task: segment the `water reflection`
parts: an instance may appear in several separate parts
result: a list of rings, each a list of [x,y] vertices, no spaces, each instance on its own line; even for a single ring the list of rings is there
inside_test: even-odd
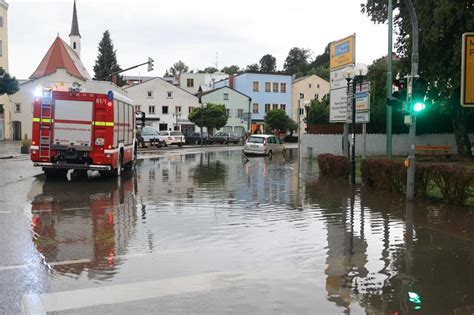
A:
[[[72,275],[79,275],[85,272],[90,279],[106,280],[114,276],[116,267],[123,264],[129,241],[134,234],[136,221],[136,201],[135,192],[136,179],[129,173],[120,180],[88,180],[66,183],[59,181],[50,181],[33,183],[43,189],[41,193],[35,196],[31,204],[32,224],[34,235],[33,242],[47,265],[57,272]],[[64,189],[67,184],[67,190]]]
[[[140,160],[134,174],[122,181],[96,181],[61,183],[36,181],[32,190],[32,218],[35,244],[38,251],[60,277],[51,279],[52,287],[62,281],[64,275],[87,275],[87,279],[130,282],[204,274],[210,272],[236,272],[244,278],[247,271],[262,275],[257,279],[228,290],[211,290],[198,294],[199,305],[212,305],[211,310],[226,312],[250,312],[375,314],[448,313],[471,314],[474,306],[474,218],[463,210],[424,203],[406,204],[403,196],[352,187],[344,181],[317,180],[317,162],[304,160],[299,172],[296,152],[289,151],[286,157],[276,155],[273,159],[253,158],[245,164],[239,152],[226,151],[189,154]],[[132,253],[148,254],[131,259]],[[172,305],[181,305],[178,296]],[[171,314],[183,309],[168,309]]]

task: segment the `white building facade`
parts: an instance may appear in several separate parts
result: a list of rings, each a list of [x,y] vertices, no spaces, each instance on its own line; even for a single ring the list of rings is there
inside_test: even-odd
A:
[[[229,77],[227,74],[220,72],[213,73],[181,73],[179,77],[179,84],[181,88],[192,94],[195,94],[199,92],[205,92],[214,89],[214,83],[221,80],[225,79]]]
[[[136,111],[141,111],[146,113],[146,124],[151,126],[160,131],[169,130],[178,130],[186,134],[193,132],[196,126],[188,120],[188,116],[194,108],[200,106],[198,97],[158,77],[124,89],[128,92],[128,97],[134,100]]]
[[[0,67],[4,69],[7,73],[9,68],[8,61],[8,4],[5,0],[0,0]],[[7,115],[8,109],[9,99],[7,95],[2,95],[0,98],[0,140],[4,140],[6,135],[5,134],[6,125],[5,123],[8,119]]]

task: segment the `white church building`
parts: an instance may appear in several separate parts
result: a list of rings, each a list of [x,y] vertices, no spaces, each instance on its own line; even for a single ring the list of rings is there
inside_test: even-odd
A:
[[[29,79],[20,83],[20,90],[15,94],[11,96],[7,107],[5,111],[5,139],[19,140],[27,138],[31,140],[32,128],[32,105],[34,101],[34,92],[37,87],[51,88],[54,90],[67,91],[75,81],[85,87],[87,80],[91,80],[91,77],[80,59],[81,53],[81,36],[79,32],[76,4],[74,1],[72,24],[69,36],[69,45],[58,36],[54,41],[39,65]]]

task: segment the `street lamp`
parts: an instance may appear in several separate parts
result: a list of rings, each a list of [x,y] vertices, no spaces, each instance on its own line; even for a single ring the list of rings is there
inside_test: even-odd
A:
[[[352,80],[352,95],[350,101],[351,101],[352,117],[352,132],[351,163],[351,183],[355,185],[355,170],[356,166],[355,157],[355,143],[356,137],[355,133],[356,115],[356,106],[355,102],[356,86],[357,82],[362,86],[363,79],[367,74],[368,70],[367,65],[360,63],[354,67],[346,67],[343,71],[343,75],[347,82],[347,90],[348,98],[349,100],[350,88],[350,84]]]

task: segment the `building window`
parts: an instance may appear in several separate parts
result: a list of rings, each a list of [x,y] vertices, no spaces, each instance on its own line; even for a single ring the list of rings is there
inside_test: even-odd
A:
[[[286,93],[286,83],[281,83],[280,86],[280,92],[282,93]]]
[[[194,79],[188,78],[187,81],[187,87],[194,87]]]
[[[169,107],[167,106],[162,106],[162,114],[168,114],[169,112]]]
[[[149,114],[155,114],[155,106],[149,106],[149,112],[148,110]]]
[[[300,108],[299,112],[300,110],[300,116],[303,116],[304,114],[304,108]]]
[[[320,87],[320,85],[318,83],[317,86],[318,90]]]
[[[308,86],[309,86],[310,89],[312,86],[312,84],[310,82]]]
[[[76,42],[73,42],[73,49],[76,49]]]
[[[300,93],[299,95],[299,99],[304,99],[304,93]]]
[[[172,99],[173,97],[173,95],[171,91],[168,91],[167,93],[167,97],[168,99]]]
[[[269,82],[265,82],[265,92],[271,92],[271,83]]]
[[[181,114],[182,110],[182,107],[181,106],[177,106],[175,107],[175,111],[177,114]]]
[[[0,39],[0,56],[3,56],[3,43]]]
[[[272,107],[272,109],[278,109],[278,104],[273,104]]]
[[[265,112],[266,114],[269,110],[270,112],[270,106],[272,105],[268,104],[265,104]]]
[[[225,109],[227,117],[230,117],[230,109]]]
[[[188,109],[188,113],[192,113],[192,112],[194,109],[194,107],[189,107]]]
[[[259,113],[259,104],[257,103],[253,103],[253,111],[251,112],[255,113]]]
[[[315,94],[315,100],[319,100],[319,94]]]
[[[224,93],[223,95],[223,99],[226,100],[230,99],[229,98],[229,94],[228,93]]]
[[[135,105],[135,112],[141,112],[141,105]]]
[[[3,27],[4,26],[3,17],[4,16],[0,16],[0,27]]]
[[[20,113],[21,111],[21,104],[19,103],[15,103],[15,113]]]
[[[285,112],[286,110],[286,104],[280,104],[280,109],[284,110]]]
[[[147,98],[153,98],[153,92],[151,91],[147,91]]]
[[[238,114],[238,117],[241,118],[243,117],[243,109],[239,109],[237,110]]]
[[[279,85],[276,81],[274,84],[273,82],[273,92],[279,92]]]
[[[257,81],[253,81],[253,91],[255,92],[259,92],[259,82]]]

